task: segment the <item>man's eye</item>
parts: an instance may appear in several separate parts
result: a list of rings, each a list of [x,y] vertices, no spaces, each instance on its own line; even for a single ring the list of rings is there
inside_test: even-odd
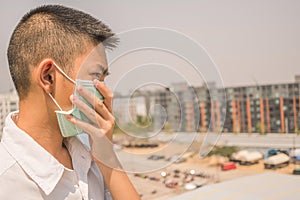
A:
[[[102,76],[102,74],[97,72],[93,72],[95,73],[90,73],[90,75],[92,79],[96,79],[101,80]]]
[[[100,73],[92,73],[90,74],[94,77],[93,78],[99,79],[100,81],[102,74]]]
[[[111,72],[105,72],[104,74],[96,72],[95,73],[91,73],[91,76],[95,79],[99,79],[97,80],[103,81],[105,77],[106,77],[111,74],[109,73]]]

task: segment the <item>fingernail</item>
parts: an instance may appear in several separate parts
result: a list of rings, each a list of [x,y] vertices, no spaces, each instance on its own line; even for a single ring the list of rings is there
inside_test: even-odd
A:
[[[101,82],[99,80],[95,79],[94,78],[94,82],[93,80],[95,86],[99,84]]]
[[[73,102],[75,100],[75,96],[73,95],[74,94],[70,95],[70,100]]]
[[[66,118],[73,124],[77,123],[76,122],[75,118],[74,117],[70,115],[66,115]]]
[[[73,117],[70,118],[71,123],[75,124],[76,123],[76,119]]]

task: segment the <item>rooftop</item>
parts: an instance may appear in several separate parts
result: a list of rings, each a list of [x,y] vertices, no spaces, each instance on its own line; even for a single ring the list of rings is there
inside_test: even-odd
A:
[[[299,184],[300,186],[300,177],[295,175],[290,175],[275,173],[263,173],[265,174],[254,175],[232,180],[219,183],[218,184],[208,185],[190,192],[185,193],[169,200],[183,200],[181,199],[190,200],[194,200],[198,199],[205,200],[219,200],[224,199],[228,200],[239,199],[247,200],[272,199],[280,199],[284,200],[289,199],[299,199],[300,193]]]

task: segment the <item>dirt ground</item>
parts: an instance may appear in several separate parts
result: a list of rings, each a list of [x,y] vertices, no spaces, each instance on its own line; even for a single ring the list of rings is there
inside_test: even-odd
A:
[[[186,183],[190,182],[198,184],[199,187],[205,187],[205,185],[224,181],[239,178],[245,176],[268,172],[274,172],[279,173],[292,174],[293,169],[295,168],[295,164],[290,164],[283,168],[274,170],[270,169],[264,169],[263,160],[256,164],[247,166],[243,165],[237,165],[237,169],[232,170],[228,171],[222,171],[220,167],[220,162],[226,161],[226,159],[215,156],[202,159],[199,158],[197,154],[193,156],[188,158],[186,162],[175,164],[175,163],[168,167],[151,173],[143,174],[129,174],[129,176],[140,195],[141,195],[142,199],[147,200],[153,199],[158,200],[168,199],[169,198],[188,191],[184,187]],[[172,188],[168,188],[165,183],[171,183]],[[166,172],[167,176],[162,177],[161,172]],[[139,151],[138,149],[132,150],[130,151]],[[177,185],[172,185],[172,183],[177,183]],[[193,175],[190,174],[192,169]]]
[[[259,161],[259,163],[247,166],[237,164],[237,169],[226,171],[221,170],[220,164],[226,162],[226,158],[216,156],[201,158],[198,156],[199,148],[201,145],[201,139],[196,138],[193,143],[186,151],[195,152],[192,156],[188,157],[186,161],[181,163],[174,163],[162,169],[157,170],[150,173],[139,174],[129,173],[128,175],[140,195],[143,200],[164,200],[188,191],[185,189],[185,185],[189,183],[193,183],[197,185],[197,187],[204,187],[209,184],[213,184],[224,181],[251,175],[269,172],[292,174],[292,173],[296,166],[292,163],[287,166],[279,169],[264,169],[263,160]],[[151,155],[163,148],[168,144],[159,143],[159,146],[155,148],[123,148],[122,151],[137,153],[141,153]],[[168,157],[179,152],[183,152],[183,145],[179,144],[173,144],[171,151],[159,151],[164,153],[163,156]],[[128,142],[122,135],[118,135],[115,139],[120,144]],[[166,176],[162,176],[163,172]],[[158,162],[154,160],[151,162]],[[165,185],[171,186],[169,188]]]

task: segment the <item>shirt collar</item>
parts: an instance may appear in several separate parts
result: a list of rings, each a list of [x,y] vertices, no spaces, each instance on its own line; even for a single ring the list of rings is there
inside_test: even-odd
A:
[[[65,143],[70,153],[72,158],[72,162],[74,170],[77,172],[80,180],[87,182],[87,173],[91,166],[92,158],[90,153],[87,149],[77,137],[68,137],[67,139],[66,137]]]
[[[8,114],[6,119],[1,142],[3,143],[7,150],[16,160],[23,169],[36,184],[44,191],[46,195],[49,195],[53,190],[61,178],[65,169],[63,165],[57,161],[54,157],[41,146],[31,137],[17,126],[12,119],[13,115],[17,114],[18,111]],[[72,158],[79,157],[74,155],[80,153],[81,163],[83,160],[85,164],[84,168],[86,172],[91,164],[91,157],[85,148],[75,136],[74,138],[66,139],[66,144],[68,148]],[[75,163],[73,159],[72,159],[75,172],[79,165],[77,160]]]

